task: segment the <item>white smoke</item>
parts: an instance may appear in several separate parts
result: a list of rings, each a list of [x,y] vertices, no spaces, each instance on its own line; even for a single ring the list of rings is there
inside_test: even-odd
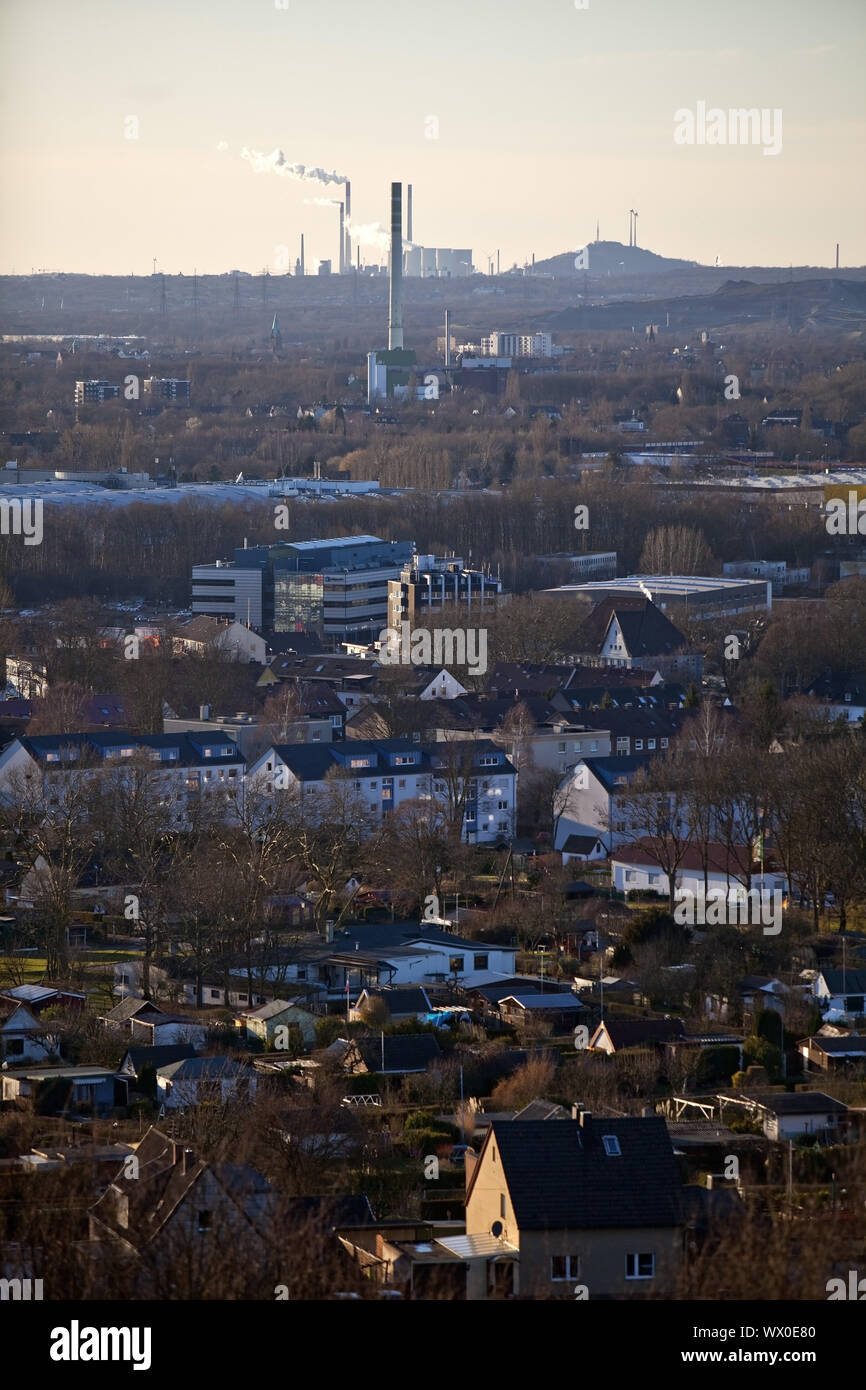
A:
[[[339,206],[342,200],[322,197],[316,197],[314,198],[305,198],[303,201],[305,205],[326,206]]]
[[[221,139],[216,146],[216,150],[221,153],[226,152],[229,148],[229,143]]]
[[[243,148],[241,152],[241,158],[247,161],[256,173],[265,173],[272,172],[280,176],[302,181],[312,181],[324,185],[335,184],[342,185],[348,182],[347,176],[315,167],[310,167],[297,163],[289,163],[282,150],[275,149],[268,155]]]
[[[380,251],[387,252],[390,246],[390,236],[387,230],[380,223],[360,224],[349,218],[346,222],[346,227],[350,234],[353,244],[376,249]]]

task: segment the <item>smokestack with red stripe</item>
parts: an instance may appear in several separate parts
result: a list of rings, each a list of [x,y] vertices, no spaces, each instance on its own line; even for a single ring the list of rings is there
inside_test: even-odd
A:
[[[402,182],[391,182],[391,230],[389,326],[388,345],[389,349],[403,349],[402,276],[403,247],[402,228]]]

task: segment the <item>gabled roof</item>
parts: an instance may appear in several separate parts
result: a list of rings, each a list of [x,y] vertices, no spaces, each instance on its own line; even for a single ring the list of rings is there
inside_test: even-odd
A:
[[[772,1094],[755,1094],[747,1098],[753,1100],[765,1110],[779,1116],[791,1116],[821,1114],[847,1114],[848,1106],[822,1092],[813,1091]]]
[[[673,1148],[665,1122],[661,1117],[604,1119],[584,1116],[584,1124],[571,1120],[552,1124],[545,1121],[494,1122],[482,1148],[481,1161],[474,1169],[473,1183],[490,1149],[495,1146],[520,1230],[570,1230],[670,1226],[678,1224],[681,1185]],[[618,1140],[619,1156],[610,1156],[602,1141],[607,1135]]]
[[[100,1016],[104,1021],[112,1023],[121,1023],[143,1014],[149,1022],[155,1015],[164,1015],[164,1011],[151,1001],[144,998],[137,998],[131,996],[123,999],[107,1013]]]
[[[805,1040],[815,1050],[820,1051],[828,1055],[866,1057],[866,1036],[855,1034],[839,1037],[814,1036]]]
[[[674,1040],[685,1037],[685,1026],[682,1018],[661,1020],[641,1019],[636,1020],[616,1019],[606,1019],[600,1024],[592,1038],[596,1038],[603,1026],[616,1051],[629,1047]],[[594,1046],[594,1039],[589,1045]]]
[[[189,1043],[149,1046],[138,1046],[127,1049],[122,1057],[119,1070],[124,1070],[128,1062],[137,1077],[143,1065],[152,1065],[156,1070],[176,1062],[191,1058],[195,1055],[195,1050]]]
[[[328,1194],[330,1195],[290,1197],[283,1199],[281,1210],[286,1216],[288,1225],[293,1228],[310,1225],[331,1230],[346,1227],[371,1225],[375,1222],[375,1216],[367,1196],[363,1194],[349,1195]]]
[[[629,783],[638,771],[647,769],[650,764],[650,757],[639,756],[630,756],[595,758],[583,758],[582,762],[608,792],[613,792],[623,777]]]
[[[824,969],[819,972],[830,992],[833,996],[866,994],[866,970],[848,969],[844,972],[840,969]]]
[[[383,1048],[384,1048],[384,1073],[404,1073],[424,1071],[430,1063],[441,1057],[441,1050],[434,1034],[421,1034],[409,1035],[394,1034],[383,1037],[355,1038],[354,1047],[370,1073],[383,1073]],[[350,1045],[348,1056],[353,1052]]]
[[[247,1070],[245,1065],[233,1059],[224,1056],[210,1057],[198,1057],[194,1056],[163,1065],[157,1068],[158,1075],[173,1081],[189,1081],[234,1079]]]
[[[424,988],[419,986],[406,988],[369,988],[362,991],[362,995],[370,999],[381,999],[387,1007],[392,1016],[403,1014],[425,1014],[431,1011],[432,1006]]]
[[[568,1111],[562,1106],[557,1103],[539,1098],[530,1102],[513,1116],[513,1121],[528,1122],[536,1121],[566,1120],[571,1118]]]
[[[599,655],[614,621],[619,627],[627,654],[631,657],[663,656],[672,654],[687,647],[686,638],[651,600],[644,598],[624,602],[620,599],[605,598],[598,603],[584,623],[576,640],[579,649]]]

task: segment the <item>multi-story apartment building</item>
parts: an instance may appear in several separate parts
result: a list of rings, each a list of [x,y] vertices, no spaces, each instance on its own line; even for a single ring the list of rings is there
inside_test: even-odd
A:
[[[106,380],[76,380],[74,391],[74,406],[80,406],[86,404],[101,404],[105,401],[119,398],[120,388]]]
[[[405,738],[369,741],[352,740],[320,746],[279,745],[270,748],[248,768],[247,786],[267,796],[290,792],[299,796],[303,807],[321,806],[324,815],[333,798],[345,791],[357,799],[359,818],[365,815],[371,828],[384,817],[411,801],[431,802],[458,829],[466,843],[488,843],[514,836],[517,772],[504,751],[488,740],[423,746]]]
[[[411,542],[389,542],[374,536],[364,535],[321,540],[301,541],[235,549],[234,560],[192,566],[192,612],[224,617],[270,632],[313,632],[336,643],[360,635],[377,636],[387,622],[389,580],[398,579],[403,565],[411,558],[414,548]]]
[[[61,819],[66,815],[87,816],[83,789],[99,775],[114,777],[120,785],[138,775],[138,771],[150,761],[155,765],[150,797],[155,809],[160,806],[166,830],[183,828],[192,817],[194,807],[202,797],[224,795],[225,803],[219,814],[232,816],[231,803],[243,794],[244,760],[233,739],[218,730],[142,736],[122,730],[118,732],[91,732],[14,738],[0,754],[0,802],[27,805],[29,809]]]
[[[144,380],[143,389],[144,395],[155,399],[190,403],[190,383],[188,379],[163,378],[149,377]]]
[[[415,618],[450,603],[464,603],[470,613],[475,607],[482,608],[502,593],[501,581],[479,570],[467,569],[462,559],[455,556],[445,557],[415,554],[403,568],[399,578],[388,582],[388,626],[396,629],[403,620],[412,622]]]
[[[490,335],[481,339],[481,348],[483,356],[500,357],[537,357],[548,358],[552,356],[552,338],[550,333],[543,332],[527,333],[506,333],[494,330]]]

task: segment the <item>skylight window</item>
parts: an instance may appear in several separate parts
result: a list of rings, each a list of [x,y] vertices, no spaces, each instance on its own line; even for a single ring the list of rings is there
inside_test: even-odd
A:
[[[621,1156],[621,1150],[618,1138],[612,1135],[604,1135],[602,1138],[604,1149],[607,1156]]]

